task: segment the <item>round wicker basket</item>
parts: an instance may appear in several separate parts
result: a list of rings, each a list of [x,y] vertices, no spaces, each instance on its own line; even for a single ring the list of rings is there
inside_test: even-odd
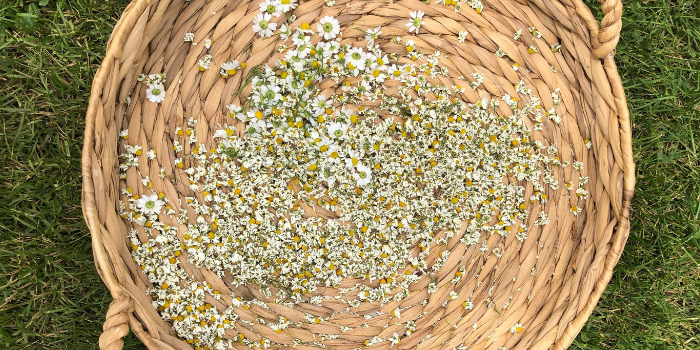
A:
[[[620,33],[622,5],[620,0],[605,0],[602,5],[604,17],[600,25],[582,0],[485,0],[482,12],[466,6],[461,10],[416,0],[338,0],[330,7],[322,0],[302,1],[294,11],[298,22],[317,23],[322,16],[335,16],[344,28],[383,26],[386,35],[410,35],[405,24],[409,11],[424,11],[427,18],[416,39],[425,47],[449,53],[462,75],[481,72],[487,80],[482,87],[463,97],[473,103],[481,97],[501,96],[522,79],[539,92],[561,89],[563,122],[544,129],[540,138],[572,147],[562,147],[562,160],[581,159],[586,165],[590,195],[582,214],[575,216],[568,210],[576,201],[560,190],[549,193],[550,201],[541,209],[558,218],[544,229],[532,229],[522,247],[511,243],[499,257],[480,255],[475,246],[448,244],[454,256],[460,256],[468,274],[457,290],[473,297],[474,309],[444,306],[448,291],[442,289],[403,313],[403,318],[375,317],[369,321],[360,315],[339,313],[344,307],[336,304],[285,306],[267,300],[265,308],[255,305],[239,312],[241,318],[277,319],[280,315],[299,323],[277,333],[264,326],[240,328],[224,337],[237,338],[239,333],[251,340],[270,339],[277,349],[294,347],[295,339],[314,340],[316,334],[331,334],[323,343],[329,349],[364,349],[364,340],[405,330],[401,323],[417,318],[415,332],[392,348],[407,349],[453,349],[463,344],[469,349],[566,349],[586,322],[609,281],[629,234],[629,210],[635,182],[629,114],[621,81],[613,59]],[[260,1],[236,0],[134,0],[125,10],[108,43],[106,55],[94,79],[87,117],[83,155],[83,212],[91,233],[97,270],[113,296],[99,343],[100,349],[120,349],[130,328],[149,349],[189,349],[193,346],[178,338],[170,324],[162,319],[145,290],[152,285],[130,255],[129,224],[120,217],[118,205],[124,182],[138,189],[140,179],[119,179],[120,130],[130,128],[130,141],[166,154],[173,146],[174,130],[192,117],[199,118],[205,135],[226,117],[227,98],[241,86],[241,79],[220,79],[216,69],[201,73],[196,67],[205,45],[192,46],[182,40],[186,32],[214,40],[210,52],[216,62],[234,58],[248,63],[243,75],[256,65],[277,59],[275,40],[261,40],[249,30]],[[136,80],[141,72],[164,72],[168,79],[166,100],[159,104],[144,102],[145,90]],[[178,198],[181,188],[156,175],[163,166],[172,174],[172,158],[154,162],[138,169],[144,175],[150,174],[154,188]],[[204,279],[225,293],[229,288],[226,282],[207,270],[194,268],[195,278]],[[536,26],[544,39],[513,41],[513,32]],[[238,287],[236,293],[266,299],[254,286]],[[324,316],[319,324],[301,322],[305,313]],[[351,43],[364,33],[348,31],[343,40]],[[397,307],[370,305],[365,312],[386,311]],[[423,297],[427,283],[419,283],[412,293]],[[516,321],[526,325],[523,332],[509,332]],[[469,31],[465,43],[457,43],[457,32]],[[211,302],[216,307],[230,307],[225,298]],[[488,307],[486,300],[509,307],[498,310]],[[387,349],[392,346],[386,341],[367,348]],[[501,47],[512,61],[494,55]],[[553,43],[561,43],[561,50],[549,50]],[[529,45],[536,45],[537,53],[528,52]],[[512,62],[519,63],[519,71],[512,70]],[[298,349],[319,348],[301,344]],[[248,348],[236,342],[234,348]]]

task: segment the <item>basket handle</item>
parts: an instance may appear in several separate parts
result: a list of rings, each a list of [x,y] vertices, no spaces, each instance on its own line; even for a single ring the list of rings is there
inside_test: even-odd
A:
[[[596,30],[591,30],[594,37],[594,43],[592,52],[594,56],[601,59],[613,53],[619,41],[622,24],[622,20],[621,18],[623,5],[621,0],[598,0],[601,2],[602,10],[604,16],[598,28],[597,21],[594,20]]]
[[[110,304],[103,327],[103,332],[99,338],[99,346],[100,350],[122,350],[124,343],[123,339],[129,332],[129,323],[130,315],[133,311],[134,307],[134,300],[125,294],[121,294],[118,298],[113,300]]]

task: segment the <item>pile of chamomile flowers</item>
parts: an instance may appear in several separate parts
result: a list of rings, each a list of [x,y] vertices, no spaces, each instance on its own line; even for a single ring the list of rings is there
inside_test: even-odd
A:
[[[139,196],[130,188],[123,188],[119,212],[124,219],[141,228],[148,238],[145,242],[134,227],[129,231],[132,256],[153,285],[154,305],[182,339],[201,349],[226,349],[234,340],[250,346],[271,347],[270,339],[255,342],[243,337],[225,339],[226,330],[261,324],[279,333],[293,323],[282,317],[274,322],[242,319],[234,310],[255,304],[268,309],[264,301],[223,294],[205,281],[197,281],[183,269],[181,260],[224,277],[231,276],[234,285],[255,285],[269,300],[292,307],[299,303],[323,304],[325,287],[335,287],[347,301],[347,313],[366,301],[382,305],[408,297],[411,284],[437,274],[450,255],[444,250],[437,260],[429,260],[432,251],[457,235],[465,246],[484,245],[484,237],[514,235],[520,243],[527,238],[527,202],[547,202],[546,187],[556,190],[560,184],[552,169],[570,165],[559,160],[557,145],[534,142],[525,120],[530,119],[537,130],[545,117],[557,122],[558,91],[551,92],[556,107],[547,112],[540,107],[540,100],[522,81],[514,86],[518,95],[467,103],[461,99],[464,86],[441,86],[439,77],[449,77],[449,70],[440,64],[441,52],[423,53],[412,40],[392,39],[406,50],[386,54],[377,42],[381,27],[366,30],[367,47],[340,45],[341,29],[336,18],[323,17],[315,31],[306,23],[297,28],[273,25],[270,20],[296,7],[294,1],[283,3],[267,0],[254,20],[253,31],[262,37],[279,36],[284,57],[273,64],[253,68],[248,82],[253,90],[242,105],[227,105],[230,122],[219,126],[213,135],[217,145],[209,149],[199,141],[195,132],[198,119],[190,118],[185,128],[177,128],[171,166],[185,173],[191,193],[175,210],[164,192]],[[155,74],[138,78],[148,85],[147,99],[158,104],[165,98],[165,75]],[[143,147],[125,145],[121,158],[122,180],[130,167],[137,167]],[[221,74],[224,79],[246,66],[236,61],[222,62]],[[577,186],[564,184],[580,198],[587,198],[586,177],[581,177]],[[223,299],[232,305],[223,311],[212,306],[206,298]],[[477,90],[485,78],[476,72],[465,87]],[[423,13],[412,14],[409,22],[417,33]],[[385,339],[372,338],[368,343],[399,342],[397,333]],[[331,79],[340,89],[321,91],[321,85]],[[525,199],[524,182],[532,185],[535,194]],[[542,211],[535,224],[545,225],[550,221]],[[210,55],[200,62],[200,71],[212,64]],[[504,116],[497,111],[505,103],[513,113]],[[454,300],[468,309],[474,307],[470,300]],[[140,181],[148,189],[153,185],[147,176]],[[461,272],[451,280],[453,286],[461,280]],[[155,150],[149,150],[148,159],[157,158]],[[318,323],[320,319],[310,315],[306,321]],[[415,329],[412,322],[405,323],[409,333]],[[574,168],[581,172],[583,164],[575,161]],[[503,179],[516,178],[521,184]],[[513,329],[523,331],[519,322]],[[129,131],[119,134],[126,140]],[[428,293],[436,291],[432,282]],[[333,339],[330,334],[318,339]]]

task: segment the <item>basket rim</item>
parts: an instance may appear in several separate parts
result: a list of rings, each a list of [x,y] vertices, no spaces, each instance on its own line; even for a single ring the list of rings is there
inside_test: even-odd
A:
[[[96,270],[114,298],[110,305],[99,341],[99,347],[103,349],[118,344],[117,350],[123,346],[122,338],[128,334],[130,328],[149,349],[159,349],[168,345],[153,337],[143,328],[130,293],[119,283],[115,274],[115,265],[107,254],[101,233],[108,230],[99,222],[92,171],[93,161],[90,150],[95,144],[95,128],[96,116],[103,89],[112,71],[113,61],[123,56],[122,48],[129,33],[145,10],[158,0],[133,0],[127,6],[115,26],[106,46],[106,52],[93,80],[90,97],[86,114],[84,140],[82,154],[82,190],[81,201],[84,218],[90,232]],[[620,36],[622,4],[620,0],[600,0],[604,15],[600,25],[583,0],[570,0],[576,5],[576,12],[584,21],[591,35],[592,53],[595,58],[602,60],[615,99],[618,115],[623,165],[622,211],[610,241],[611,246],[605,258],[603,269],[585,305],[550,347],[556,350],[567,349],[587,322],[612,277],[613,270],[619,260],[630,232],[630,222],[629,215],[635,184],[635,167],[632,149],[631,123],[624,90],[614,59],[616,46]]]

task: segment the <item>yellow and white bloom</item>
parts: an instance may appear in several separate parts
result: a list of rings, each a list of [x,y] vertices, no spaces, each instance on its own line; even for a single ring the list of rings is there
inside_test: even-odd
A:
[[[410,22],[405,25],[409,27],[409,32],[411,32],[415,31],[415,34],[418,34],[419,29],[422,24],[423,24],[423,20],[424,12],[422,11],[414,11],[410,12]]]
[[[149,85],[146,91],[146,95],[147,99],[151,102],[159,103],[163,101],[165,97],[165,88],[164,86],[159,84],[154,84],[156,85]]]
[[[142,214],[147,215],[158,214],[161,210],[164,203],[163,201],[159,199],[157,194],[153,194],[151,195],[144,195],[138,199],[137,204],[138,209]]]
[[[371,180],[372,176],[372,172],[370,168],[364,165],[361,164],[356,167],[357,172],[353,174],[353,178],[357,181],[357,185],[360,186],[366,186]]]
[[[272,18],[272,15],[268,13],[260,13],[253,18],[253,31],[261,37],[271,37],[274,31],[277,27],[277,23],[273,22],[270,22]]]
[[[229,76],[234,75],[239,67],[240,69],[240,64],[239,62],[235,60],[231,60],[221,64],[221,75],[225,78]]]
[[[340,25],[337,19],[330,16],[325,16],[320,19],[317,29],[318,33],[326,40],[330,40],[335,38],[340,32]]]

